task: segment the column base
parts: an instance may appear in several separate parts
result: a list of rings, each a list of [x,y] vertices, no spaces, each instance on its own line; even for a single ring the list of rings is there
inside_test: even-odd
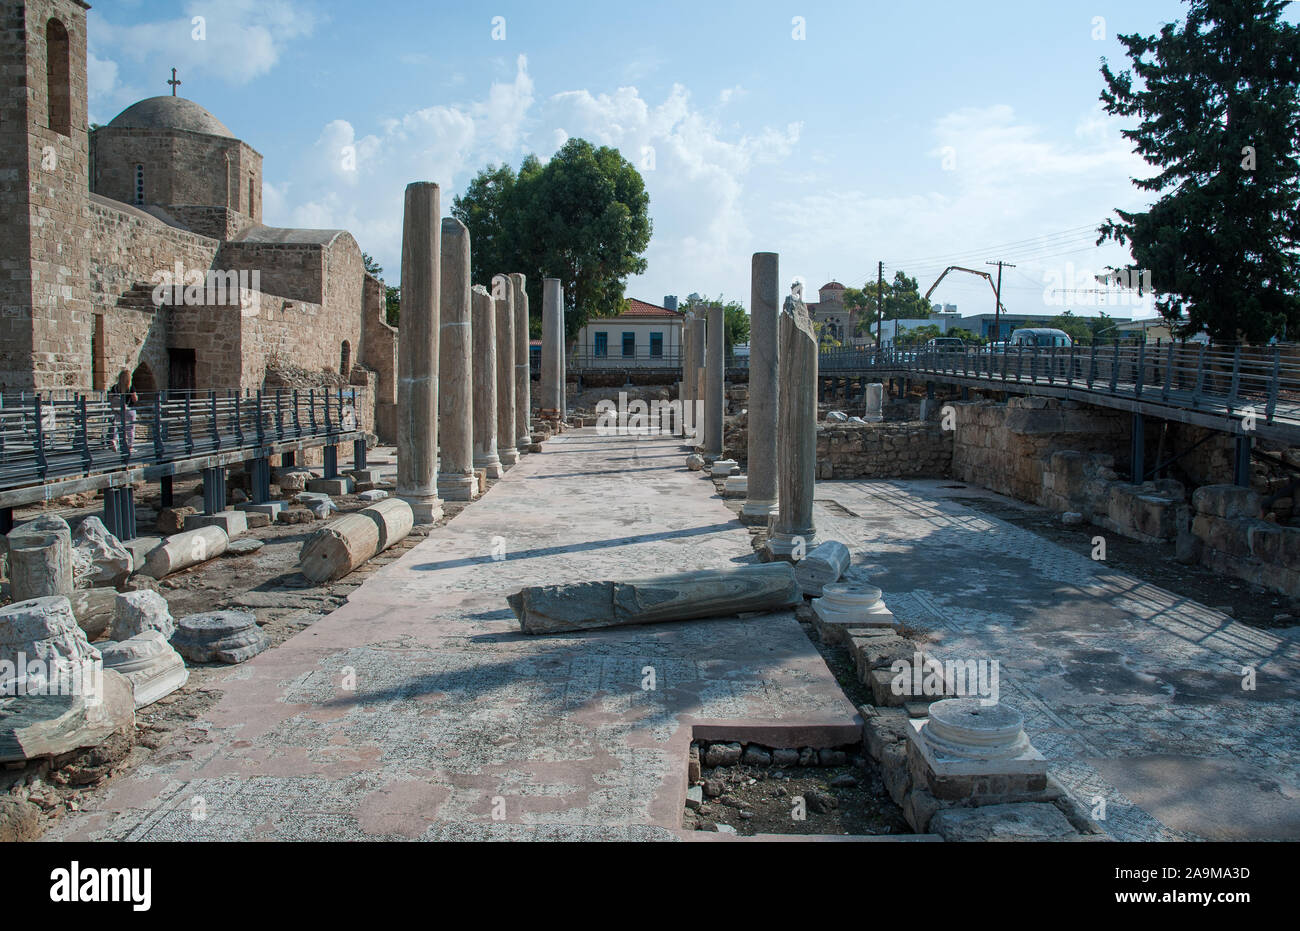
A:
[[[793,563],[806,556],[819,542],[816,535],[815,531],[811,530],[804,534],[792,534],[774,531],[770,534],[765,546],[765,552],[771,560],[779,560]],[[796,559],[796,550],[798,554]]]
[[[531,435],[528,435],[517,440],[515,445],[518,452],[521,455],[529,451],[529,448],[533,445]]]
[[[473,463],[475,469],[485,469],[488,478],[493,479],[498,479],[505,473],[501,462],[498,456],[494,455],[492,457],[483,459],[475,459]]]
[[[471,473],[439,474],[437,481],[438,495],[443,501],[470,501],[474,499],[477,483],[475,476]]]
[[[748,526],[767,526],[772,516],[776,513],[778,503],[774,500],[757,500],[747,499],[739,515],[740,522]]]
[[[413,512],[415,524],[429,524],[435,522],[443,517],[442,500],[436,495],[404,495],[400,494],[397,496],[409,504]]]
[[[518,462],[519,456],[518,452],[513,448],[508,449],[503,449],[498,451],[499,458],[503,469],[508,469]]]

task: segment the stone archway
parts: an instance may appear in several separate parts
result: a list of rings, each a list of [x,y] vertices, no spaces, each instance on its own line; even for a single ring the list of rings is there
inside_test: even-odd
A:
[[[157,382],[151,370],[147,364],[142,362],[135,369],[131,377],[131,389],[138,393],[153,392],[157,391]]]

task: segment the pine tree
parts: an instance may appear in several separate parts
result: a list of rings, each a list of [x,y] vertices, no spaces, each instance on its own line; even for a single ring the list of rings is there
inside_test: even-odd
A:
[[[1132,71],[1113,73],[1103,59],[1102,72],[1107,86],[1100,96],[1109,114],[1140,117],[1138,126],[1123,133],[1158,174],[1134,181],[1136,188],[1160,194],[1147,212],[1114,211],[1120,217],[1101,226],[1098,243],[1111,239],[1130,246],[1137,269],[1149,272],[1158,311],[1173,324],[1186,312],[1188,322],[1177,331],[1185,336],[1205,329],[1215,341],[1264,341],[1273,336],[1300,338],[1300,256],[1300,168],[1296,157],[1300,126],[1300,27],[1282,21],[1284,0],[1191,0],[1185,23],[1164,25],[1158,36],[1118,35],[1132,62]]]

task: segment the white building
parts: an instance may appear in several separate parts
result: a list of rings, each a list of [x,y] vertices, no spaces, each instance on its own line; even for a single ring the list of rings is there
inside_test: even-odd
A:
[[[569,368],[585,369],[610,367],[617,368],[652,368],[681,366],[682,312],[629,297],[625,311],[617,316],[590,319],[579,332],[568,362]]]

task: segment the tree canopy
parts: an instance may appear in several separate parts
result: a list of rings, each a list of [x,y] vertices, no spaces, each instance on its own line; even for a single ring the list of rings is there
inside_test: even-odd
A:
[[[1149,271],[1158,310],[1180,336],[1206,329],[1214,340],[1262,341],[1285,332],[1295,335],[1300,318],[1300,256],[1300,179],[1296,141],[1300,134],[1300,27],[1283,21],[1283,0],[1191,0],[1185,22],[1165,25],[1156,36],[1118,35],[1131,61],[1131,69],[1115,73],[1103,59],[1101,99],[1108,113],[1139,119],[1136,127],[1123,131],[1144,160],[1159,170],[1153,177],[1133,180],[1136,188],[1160,195],[1147,211],[1119,211],[1099,229],[1099,244],[1109,239],[1130,246],[1136,269]]]
[[[734,345],[748,343],[750,336],[750,317],[743,303],[733,300],[727,301],[720,295],[714,299],[694,298],[678,309],[685,311],[692,311],[698,314],[714,307],[722,307],[724,311],[724,339],[726,359],[729,365],[734,358]]]
[[[876,281],[869,281],[861,288],[849,287],[845,289],[844,298],[846,305],[855,311],[854,316],[858,335],[875,336],[876,324],[880,316],[878,309],[878,295],[883,293],[883,320],[927,318],[932,310],[932,304],[921,295],[917,278],[908,276],[903,270],[897,270],[892,281],[886,281],[881,289]]]
[[[627,277],[646,270],[645,252],[653,229],[648,214],[649,199],[640,172],[614,148],[595,147],[584,139],[572,138],[544,165],[533,154],[524,159],[517,174],[507,166],[487,166],[471,181],[464,194],[455,198],[451,214],[464,223],[470,232],[473,280],[486,285],[494,274],[525,270],[534,335],[540,332],[541,278],[560,278],[564,289],[566,333],[571,338],[589,318],[616,315],[622,307]]]

